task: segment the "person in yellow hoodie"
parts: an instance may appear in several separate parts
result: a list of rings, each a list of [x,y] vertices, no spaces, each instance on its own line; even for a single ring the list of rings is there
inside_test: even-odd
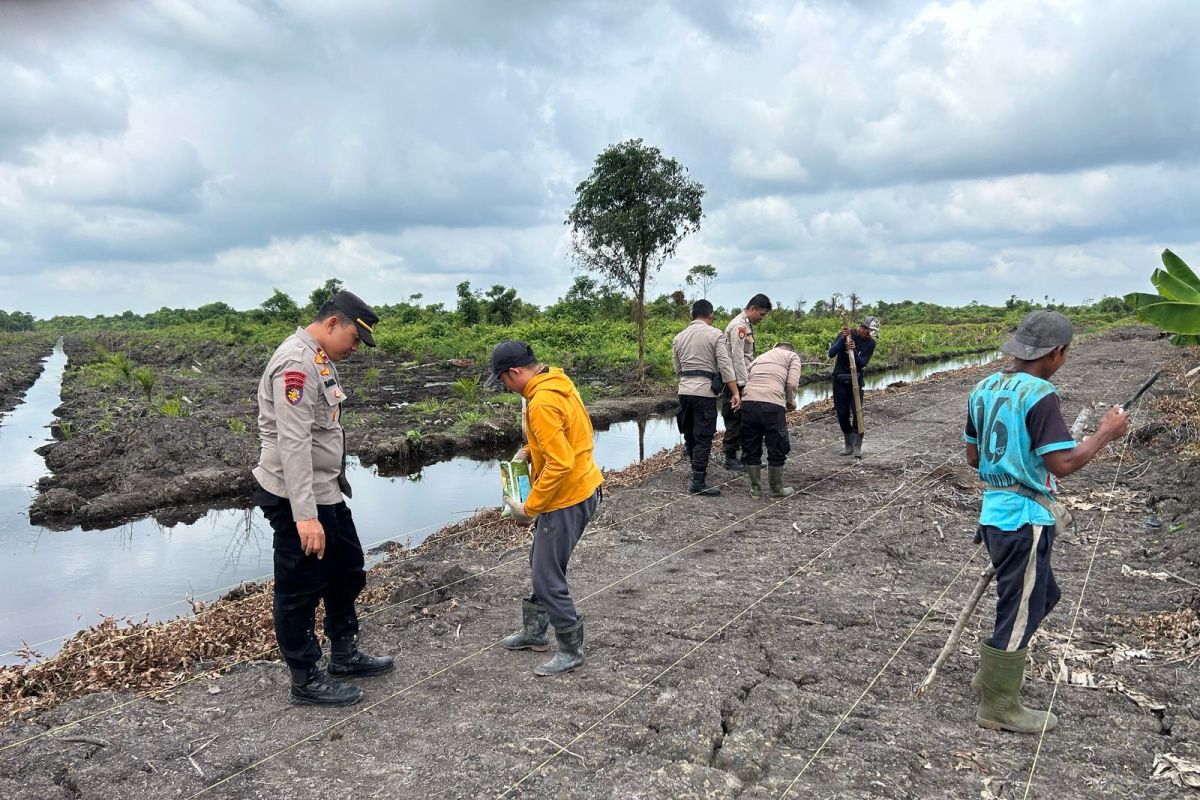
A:
[[[543,651],[548,648],[547,627],[553,623],[558,649],[553,659],[533,669],[538,676],[556,675],[571,671],[585,664],[583,616],[577,612],[566,581],[566,569],[573,550],[602,500],[602,474],[593,459],[593,427],[576,386],[561,369],[540,365],[528,343],[508,339],[496,345],[491,353],[491,374],[484,386],[502,383],[507,390],[519,393],[527,400],[524,423],[530,467],[531,492],[523,504],[506,497],[517,521],[536,521],[530,555],[532,594],[523,601],[523,629],[501,642],[506,649]]]

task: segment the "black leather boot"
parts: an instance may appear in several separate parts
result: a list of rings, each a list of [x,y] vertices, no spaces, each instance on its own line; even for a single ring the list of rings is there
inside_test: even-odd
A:
[[[546,608],[539,603],[525,599],[522,608],[523,630],[506,638],[500,644],[505,648],[511,650],[529,649],[539,653],[547,650],[549,642],[547,632],[549,622]]]
[[[368,655],[358,650],[355,638],[331,642],[331,651],[329,671],[330,675],[340,677],[369,677],[392,671],[394,665],[392,657],[377,657]]]
[[[725,453],[724,467],[726,470],[742,472],[746,470],[744,463],[739,459],[737,458],[736,453],[732,455]]]
[[[568,628],[555,631],[558,648],[557,652],[551,660],[534,668],[535,675],[548,676],[566,673],[584,665],[585,659],[583,652],[584,630],[584,619],[581,614],[576,623]]]
[[[710,487],[706,486],[706,472],[701,472],[693,471],[693,475],[692,482],[688,489],[688,493],[693,495],[710,496],[720,496],[721,490],[717,487]]]
[[[361,689],[355,686],[336,681],[315,665],[306,669],[291,668],[291,694],[292,702],[298,704],[336,706],[352,705],[360,701],[363,694]]]

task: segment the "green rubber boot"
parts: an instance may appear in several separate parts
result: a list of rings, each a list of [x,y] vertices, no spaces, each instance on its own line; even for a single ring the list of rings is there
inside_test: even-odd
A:
[[[746,469],[750,480],[750,496],[755,499],[762,498],[762,486],[761,482],[762,470],[762,465],[747,465]]]
[[[1032,710],[1023,706],[1019,698],[1027,655],[1027,648],[1011,652],[996,649],[986,644],[981,644],[981,658],[978,679],[980,699],[976,722],[980,727],[1036,734],[1044,729],[1048,731],[1056,728],[1057,718],[1052,712]]]
[[[792,495],[795,491],[792,487],[783,487],[783,467],[768,466],[768,472],[770,497],[774,499],[783,498]]]
[[[501,646],[510,650],[530,649],[536,652],[543,652],[548,650],[549,642],[547,632],[549,621],[546,609],[539,603],[526,599],[522,602],[522,630],[502,640]]]

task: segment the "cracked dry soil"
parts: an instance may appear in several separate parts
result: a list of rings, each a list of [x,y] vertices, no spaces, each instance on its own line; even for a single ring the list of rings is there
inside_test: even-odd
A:
[[[860,463],[837,456],[837,428],[828,417],[795,426],[786,479],[801,492],[783,502],[751,501],[745,478],[719,472],[725,494],[713,500],[685,496],[683,464],[609,495],[571,562],[571,584],[587,625],[587,667],[561,679],[536,679],[530,670],[545,655],[501,651],[495,642],[513,629],[528,579],[524,560],[443,544],[402,563],[425,586],[466,571],[476,576],[436,596],[436,606],[405,603],[373,616],[364,626],[363,646],[397,654],[396,673],[362,682],[368,696],[358,708],[327,710],[288,706],[283,666],[262,662],[197,680],[158,701],[96,694],[0,730],[0,794],[12,798],[272,798],[360,797],[769,798],[784,796],[829,798],[1032,797],[1175,797],[1189,791],[1150,777],[1158,753],[1198,761],[1200,681],[1194,664],[1126,620],[1157,611],[1192,615],[1200,604],[1196,461],[1179,456],[1165,434],[1118,449],[1062,483],[1063,495],[1098,507],[1077,510],[1078,531],[1061,537],[1053,558],[1064,596],[1036,639],[1024,699],[1042,708],[1049,702],[1060,655],[1069,667],[1109,679],[1162,706],[1157,712],[1115,689],[1060,684],[1053,704],[1061,725],[1043,740],[977,728],[968,683],[994,609],[990,590],[928,695],[917,700],[912,691],[932,663],[986,560],[972,538],[978,494],[960,451],[965,394],[985,371],[974,368],[868,398],[866,456]],[[1181,362],[1178,351],[1139,328],[1080,342],[1057,380],[1069,424],[1083,403],[1121,401],[1161,362]],[[59,734],[104,742],[29,737],[81,718]],[[1165,580],[1126,574],[1123,568],[1173,574]],[[1148,402],[1133,422],[1137,429],[1155,415]],[[1103,505],[1116,476],[1122,500]],[[1178,369],[1156,392],[1178,391]]]

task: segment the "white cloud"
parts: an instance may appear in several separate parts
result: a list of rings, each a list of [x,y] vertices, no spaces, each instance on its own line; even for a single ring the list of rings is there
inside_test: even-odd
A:
[[[451,301],[456,282],[515,284],[525,298],[545,303],[563,293],[572,279],[562,220],[580,181],[603,146],[636,135],[678,159],[707,187],[705,222],[655,284],[670,291],[694,263],[715,263],[721,274],[712,294],[722,304],[739,304],[754,291],[813,298],[853,288],[865,297],[997,300],[1012,292],[1073,299],[1140,288],[1163,245],[1188,252],[1197,200],[1200,113],[1191,84],[1200,62],[1189,36],[1200,21],[1200,5],[1184,0],[1151,0],[1136,7],[1110,0],[802,4],[773,0],[756,2],[468,3],[286,0],[125,0],[103,6],[75,1],[0,5],[0,99],[8,112],[0,123],[0,308],[103,312],[223,300],[241,308],[259,304],[275,285],[300,298],[332,273],[386,303],[420,290],[431,300]],[[106,290],[132,274],[149,287],[136,295]]]

